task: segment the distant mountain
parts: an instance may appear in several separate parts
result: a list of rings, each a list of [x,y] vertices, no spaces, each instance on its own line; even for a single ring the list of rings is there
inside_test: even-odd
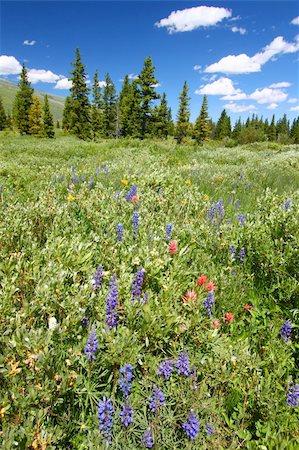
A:
[[[17,92],[18,86],[17,84],[0,78],[0,95],[6,112],[12,112],[13,104],[16,92]],[[51,113],[53,114],[54,119],[55,123],[57,120],[61,121],[62,119],[64,105],[65,97],[48,94],[47,93],[49,101]],[[35,90],[34,89],[34,93],[41,101],[43,104],[45,93]]]

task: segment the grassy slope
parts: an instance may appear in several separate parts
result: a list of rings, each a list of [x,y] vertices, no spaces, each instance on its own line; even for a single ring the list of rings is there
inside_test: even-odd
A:
[[[8,81],[0,78],[0,96],[2,99],[5,110],[11,112],[12,110],[14,99],[18,88],[17,84]],[[64,106],[64,102],[65,98],[64,97],[48,94],[50,106],[51,111],[53,115],[55,121],[62,119],[63,110]],[[45,93],[35,90],[35,94],[43,103]]]

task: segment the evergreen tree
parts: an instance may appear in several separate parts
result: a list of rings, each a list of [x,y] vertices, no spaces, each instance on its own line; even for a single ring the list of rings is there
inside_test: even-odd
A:
[[[8,112],[6,115],[6,127],[11,130],[13,129],[13,120],[11,114]]]
[[[56,128],[59,129],[60,127],[60,123],[57,119],[56,124]]]
[[[294,120],[291,127],[290,135],[292,139],[293,143],[298,144],[299,144],[299,115],[296,120],[295,118]]]
[[[277,121],[276,128],[276,132],[277,138],[279,142],[287,143],[290,132],[290,127],[289,122],[285,113],[281,119]]]
[[[119,124],[120,132],[121,136],[125,137],[130,134],[130,126],[132,118],[132,113],[131,109],[133,97],[132,99],[132,86],[129,79],[129,77],[127,74],[124,79],[122,89],[119,96],[119,100],[118,104],[119,110]]]
[[[42,116],[42,110],[41,103],[38,97],[34,96],[33,97],[33,103],[30,108],[28,117],[29,119],[29,133],[32,135],[38,136],[42,136],[43,129]]]
[[[216,125],[215,132],[215,139],[223,140],[226,137],[230,137],[231,135],[231,125],[230,118],[227,114],[225,108],[222,112],[220,117]]]
[[[0,98],[0,131],[4,129],[7,125],[7,119],[5,111],[3,105],[1,97]]]
[[[190,114],[189,103],[190,99],[188,95],[188,86],[185,80],[183,87],[183,89],[179,97],[180,102],[177,117],[175,133],[175,138],[180,145],[187,136],[188,136],[190,128],[190,124],[189,120],[190,118]]]
[[[29,113],[30,108],[33,103],[33,90],[29,81],[28,82],[27,69],[23,63],[20,79],[18,92],[16,93],[13,110],[14,121],[17,127],[21,134],[30,134]]]
[[[129,135],[135,138],[141,138],[141,122],[142,118],[141,103],[141,94],[139,89],[137,80],[133,80],[129,96],[129,104],[130,118],[128,121],[128,135]]]
[[[163,139],[167,139],[170,130],[171,122],[171,118],[169,109],[167,105],[166,95],[167,94],[163,93],[161,99],[160,105],[155,107],[153,117],[153,135]]]
[[[268,129],[268,140],[271,141],[275,141],[276,139],[276,128],[275,121],[275,117],[273,114],[272,119],[270,125]]]
[[[72,106],[72,99],[69,95],[65,100],[63,113],[62,124],[62,128],[66,131],[70,131],[71,129],[71,124]]]
[[[160,97],[156,92],[155,88],[158,82],[156,79],[154,74],[155,68],[150,57],[146,57],[143,68],[137,79],[138,84],[140,89],[141,109],[141,137],[142,139],[151,132],[152,106],[152,102]]]
[[[101,89],[99,85],[98,72],[96,69],[93,81],[92,93],[93,95],[93,100],[91,108],[91,122],[93,137],[95,138],[103,132],[103,107],[101,95]]]
[[[112,138],[116,136],[117,115],[116,102],[117,104],[116,92],[115,87],[111,79],[109,74],[107,73],[105,80],[105,84],[103,96],[103,128],[105,137]]]
[[[85,71],[85,65],[82,63],[79,49],[77,47],[75,60],[72,64],[74,68],[71,74],[72,87],[70,89],[72,102],[71,102],[70,125],[70,131],[81,139],[89,139],[91,136],[90,111],[89,101],[88,97],[89,91],[86,82],[87,75]]]
[[[238,141],[240,134],[242,130],[242,126],[241,119],[240,117],[236,123],[235,122],[234,128],[232,134],[233,140],[234,138],[237,142]]]
[[[54,138],[55,134],[54,130],[54,126],[53,117],[50,111],[48,97],[46,94],[44,98],[43,118],[43,135],[48,138]]]
[[[208,112],[208,107],[207,98],[204,94],[201,110],[199,115],[195,123],[193,135],[197,143],[201,143],[210,139],[210,131]]]

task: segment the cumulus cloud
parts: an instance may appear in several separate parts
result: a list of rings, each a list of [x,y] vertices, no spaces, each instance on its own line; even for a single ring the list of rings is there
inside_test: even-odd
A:
[[[173,11],[171,13],[167,18],[164,18],[155,24],[158,28],[166,27],[169,33],[182,32],[192,31],[193,30],[202,27],[207,27],[215,25],[219,22],[226,18],[230,18],[232,14],[231,10],[225,8],[219,7],[200,6],[198,7],[194,7],[181,10]]]
[[[262,51],[257,53],[251,57],[246,54],[233,55],[229,55],[220,59],[219,61],[206,67],[205,72],[210,73],[221,72],[229,74],[242,74],[247,73],[260,72],[262,66],[271,59],[280,54],[293,53],[299,50],[299,40],[297,35],[295,39],[295,42],[291,43],[285,41],[282,36],[278,36],[268,45],[262,49]]]
[[[54,87],[54,89],[70,89],[72,86],[72,82],[67,78],[63,78],[59,79]]]
[[[299,111],[299,105],[297,105],[292,107],[291,106],[290,111]]]
[[[221,77],[221,78],[211,83],[204,85],[203,85],[198,89],[194,92],[197,94],[204,95],[228,95],[237,94],[241,92],[240,90],[235,88],[231,79],[225,77]]]
[[[239,27],[234,26],[234,27],[231,28],[231,31],[235,33],[239,32],[242,35],[246,34],[247,30],[245,28]]]
[[[229,95],[225,95],[225,96],[220,99],[222,100],[226,100],[235,101],[248,99],[248,95],[243,92],[238,92],[240,93]]]
[[[36,44],[36,41],[34,40],[30,40],[32,41],[28,40],[25,40],[23,43],[23,45],[32,46]]]
[[[38,69],[31,69],[29,70],[28,71],[28,80],[33,84],[35,84],[39,82],[52,83],[53,83],[57,82],[60,78],[60,76],[55,74],[51,71],[50,70]]]
[[[288,101],[288,103],[297,103],[298,101],[298,99],[296,98],[290,98]]]
[[[291,83],[287,82],[277,82],[279,83],[274,83],[269,86],[271,88],[286,88],[291,86]]]
[[[99,80],[98,85],[100,88],[106,87],[107,83],[104,81],[100,81]]]
[[[132,73],[128,75],[128,77],[130,80],[134,80],[138,78],[138,74],[137,74]]]
[[[229,104],[225,104],[224,107],[225,109],[231,112],[236,113],[255,111],[256,107],[253,105],[241,105],[233,103],[227,103]]]
[[[279,103],[285,101],[287,98],[287,94],[279,89],[264,88],[262,89],[257,89],[251,94],[250,94],[249,98],[252,99],[256,100],[258,104],[275,103]]]
[[[291,24],[295,25],[299,25],[299,16],[295,17],[291,22]]]
[[[276,103],[272,103],[268,105],[267,108],[269,110],[273,110],[277,108],[278,106],[278,104]]]
[[[4,55],[0,55],[0,75],[10,75],[19,74],[21,71],[22,67],[21,65],[15,57],[11,56]]]
[[[200,73],[202,66],[200,65],[194,65],[193,69],[196,71],[199,71]]]

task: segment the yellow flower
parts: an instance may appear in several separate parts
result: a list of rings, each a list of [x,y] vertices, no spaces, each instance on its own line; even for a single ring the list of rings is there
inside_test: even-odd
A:
[[[22,371],[22,370],[23,369],[18,367],[19,361],[15,362],[11,361],[10,363],[9,361],[9,367],[10,365],[11,371],[9,372],[9,376],[15,377],[13,376],[15,376]]]
[[[192,181],[189,179],[186,180],[186,185],[191,186],[192,185]]]
[[[3,419],[6,413],[6,412],[10,407],[10,405],[3,407],[0,409],[0,419]]]
[[[203,198],[206,202],[207,201],[210,199],[209,195],[205,194],[204,194]]]
[[[126,179],[122,179],[121,182],[124,186],[128,186],[128,180]]]
[[[67,198],[68,203],[69,202],[72,202],[76,200],[76,197],[74,195],[70,194],[69,194]]]

